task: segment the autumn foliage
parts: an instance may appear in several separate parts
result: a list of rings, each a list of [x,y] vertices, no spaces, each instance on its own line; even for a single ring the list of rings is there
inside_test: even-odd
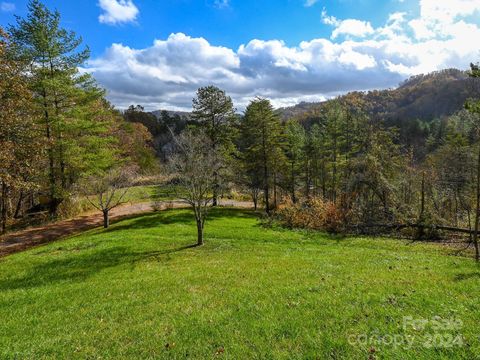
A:
[[[288,199],[285,202],[279,209],[276,214],[278,220],[286,226],[293,228],[299,228],[324,231],[331,233],[342,233],[346,230],[347,218],[347,212],[343,211],[341,208],[331,201],[326,201],[319,198],[310,198],[302,202],[295,204]]]

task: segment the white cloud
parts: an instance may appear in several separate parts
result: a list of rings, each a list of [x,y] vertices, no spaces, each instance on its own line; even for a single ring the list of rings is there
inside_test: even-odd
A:
[[[112,45],[103,56],[90,62],[87,68],[109,92],[109,97],[116,106],[126,107],[132,103],[144,104],[148,109],[167,108],[188,110],[197,87],[213,84],[225,89],[234,99],[237,107],[241,109],[256,95],[269,97],[275,105],[291,105],[300,101],[321,100],[350,91],[393,87],[408,76],[453,67],[464,69],[480,56],[480,45],[472,40],[480,38],[480,24],[472,16],[480,7],[479,1],[470,1],[469,11],[461,5],[468,0],[456,0],[458,7],[443,6],[441,11],[428,0],[421,0],[421,16],[415,18],[405,13],[392,13],[381,27],[373,28],[370,23],[357,20],[362,25],[346,20],[340,20],[323,12],[323,22],[334,27],[331,38],[321,38],[302,42],[296,46],[289,46],[281,40],[253,40],[235,49],[211,45],[206,39],[189,37],[183,34],[173,34],[164,40],[156,40],[149,48],[135,49],[119,44]],[[451,15],[448,19],[443,16],[443,10]],[[424,30],[419,24],[425,24]]]
[[[335,39],[343,35],[347,37],[358,37],[362,38],[371,35],[375,32],[370,22],[354,19],[339,20],[334,16],[328,16],[327,11],[324,7],[322,13],[322,22],[326,25],[330,25],[335,27],[335,30],[333,30],[331,38]]]
[[[404,31],[407,13],[403,12],[397,12],[389,15],[387,22],[384,27],[381,27],[375,30],[378,37],[384,37],[389,39],[393,39],[399,37]]]
[[[435,32],[430,28],[429,24],[424,20],[426,19],[415,19],[410,21],[409,24],[412,29],[413,29],[415,36],[416,39],[421,40],[429,39],[435,37]]]
[[[428,0],[420,0],[420,17],[409,22],[410,27],[413,29],[416,39],[420,40],[436,38],[440,36],[449,38],[451,35],[451,26],[457,24],[462,18],[474,15],[480,13],[480,0],[450,0],[446,1]]]
[[[316,4],[319,0],[305,0],[304,5],[304,6],[309,7],[310,7]]]
[[[348,36],[359,37],[365,37],[374,33],[374,30],[370,22],[353,19],[339,20],[333,16],[328,16],[326,9],[324,8],[322,12],[322,20],[324,24],[333,26],[336,28],[332,33],[331,38],[335,39],[342,35]]]
[[[329,16],[327,13],[326,8],[323,8],[321,15],[322,21],[323,23],[327,25],[331,25],[336,27],[340,25],[340,21],[335,17],[333,16]]]
[[[377,64],[377,63],[374,57],[370,55],[363,54],[359,52],[350,50],[352,51],[345,51],[340,55],[338,59],[342,64],[354,66],[353,67],[358,70],[364,70],[370,68],[374,68]]]
[[[14,3],[5,2],[1,2],[0,5],[0,10],[4,12],[11,12],[15,11],[16,7]]]
[[[102,23],[114,25],[123,23],[134,22],[138,15],[139,11],[135,4],[134,4],[132,0],[99,0],[98,6],[104,11],[99,17],[99,21]]]
[[[446,1],[432,0],[420,0],[420,5],[421,17],[429,20],[445,22],[452,22],[459,17],[471,15],[480,10],[480,0],[450,0]]]
[[[374,29],[369,22],[352,19],[348,19],[340,22],[337,28],[333,31],[332,35],[332,39],[335,39],[341,35],[347,35],[357,37],[365,37],[374,33]]]

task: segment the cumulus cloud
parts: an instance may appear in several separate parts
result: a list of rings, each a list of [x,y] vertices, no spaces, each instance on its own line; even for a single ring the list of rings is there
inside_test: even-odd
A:
[[[350,35],[356,37],[365,37],[374,33],[374,29],[369,22],[352,19],[348,19],[340,22],[337,28],[333,31],[332,35],[332,39],[336,39],[339,35]]]
[[[0,5],[0,10],[3,12],[11,12],[15,11],[16,7],[14,3],[5,2],[1,2]]]
[[[167,39],[154,41],[148,48],[137,49],[114,43],[101,57],[91,61],[85,70],[93,73],[99,82],[108,89],[110,100],[119,107],[126,107],[132,103],[144,104],[148,109],[166,108],[188,110],[191,106],[191,100],[198,87],[214,84],[226,90],[234,98],[237,108],[242,109],[254,96],[265,96],[270,98],[276,106],[292,105],[300,101],[318,101],[350,91],[393,87],[408,76],[450,67],[465,68],[480,55],[480,47],[471,40],[480,38],[480,24],[470,19],[480,7],[471,5],[469,11],[461,5],[465,2],[478,6],[478,1],[466,0],[456,0],[458,7],[440,6],[429,0],[421,0],[421,15],[417,18],[410,17],[405,13],[392,13],[381,27],[374,28],[367,22],[363,30],[337,30],[346,22],[323,13],[323,22],[333,27],[331,37],[304,41],[296,46],[289,46],[281,40],[268,41],[255,39],[235,49],[211,45],[206,39],[191,37],[181,33],[170,35]],[[425,24],[425,34],[414,27],[421,22]],[[444,19],[444,10],[452,16]],[[437,28],[438,24],[443,24],[442,29]]]
[[[132,0],[99,0],[98,6],[104,11],[99,17],[99,22],[112,25],[124,23],[133,22],[135,21],[138,15],[139,11],[135,4],[134,4]]]
[[[424,0],[420,0],[420,18],[411,20],[409,24],[413,30],[417,40],[426,40],[438,37],[450,37],[455,28],[460,24],[464,23],[460,18],[480,13],[480,0],[452,0],[446,1]]]
[[[335,28],[331,36],[332,39],[335,39],[342,35],[346,36],[357,37],[365,37],[374,33],[374,30],[370,22],[353,19],[339,20],[333,16],[328,16],[325,7],[322,12],[322,20],[324,24],[334,26]]]

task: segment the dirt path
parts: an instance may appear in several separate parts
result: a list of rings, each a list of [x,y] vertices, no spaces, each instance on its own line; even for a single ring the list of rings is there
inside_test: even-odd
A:
[[[81,216],[73,219],[61,221],[8,234],[0,237],[0,257],[25,250],[33,247],[51,242],[91,229],[102,226],[103,224],[103,218],[101,213],[94,213]],[[132,216],[154,211],[153,203],[139,203],[126,205],[113,209],[110,214],[110,220],[118,220]],[[157,209],[160,204],[160,211],[169,208],[178,208],[187,207],[187,205],[179,201],[166,201],[156,204]],[[219,202],[221,206],[248,208],[253,206],[248,202],[241,202],[229,200]]]

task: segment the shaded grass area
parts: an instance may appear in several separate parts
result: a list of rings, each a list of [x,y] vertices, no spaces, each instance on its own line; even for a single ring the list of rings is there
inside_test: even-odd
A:
[[[168,201],[177,199],[179,194],[183,193],[178,188],[170,184],[161,184],[157,185],[148,185],[134,186],[130,187],[123,198],[122,203],[137,204],[135,203]],[[81,214],[99,211],[84,197],[74,197],[68,201],[64,202],[64,208],[61,209],[61,214],[60,218],[73,218]],[[45,210],[30,216],[26,216],[20,219],[14,220],[7,227],[7,231],[17,231],[28,227],[45,225],[53,220],[48,217],[47,211]],[[96,204],[96,196],[90,196],[91,200]],[[116,195],[120,196],[120,192]]]
[[[480,358],[480,341],[478,337],[480,270],[471,259],[450,256],[447,249],[435,246],[391,240],[362,238],[335,239],[322,234],[261,227],[253,213],[239,210],[217,209],[212,212],[206,228],[206,245],[200,248],[191,246],[195,241],[195,225],[189,210],[172,210],[121,221],[106,230],[94,230],[72,238],[0,260],[0,358],[65,358],[152,359],[156,358],[301,359],[360,359],[377,358],[425,359]],[[460,329],[439,332],[447,336],[462,336],[463,345],[449,348],[426,346],[433,329],[415,330],[410,326],[402,327],[405,316],[430,319],[436,316],[463,321]],[[416,338],[410,348],[383,343],[364,342],[350,343],[360,336],[388,339],[387,335],[410,336]]]

